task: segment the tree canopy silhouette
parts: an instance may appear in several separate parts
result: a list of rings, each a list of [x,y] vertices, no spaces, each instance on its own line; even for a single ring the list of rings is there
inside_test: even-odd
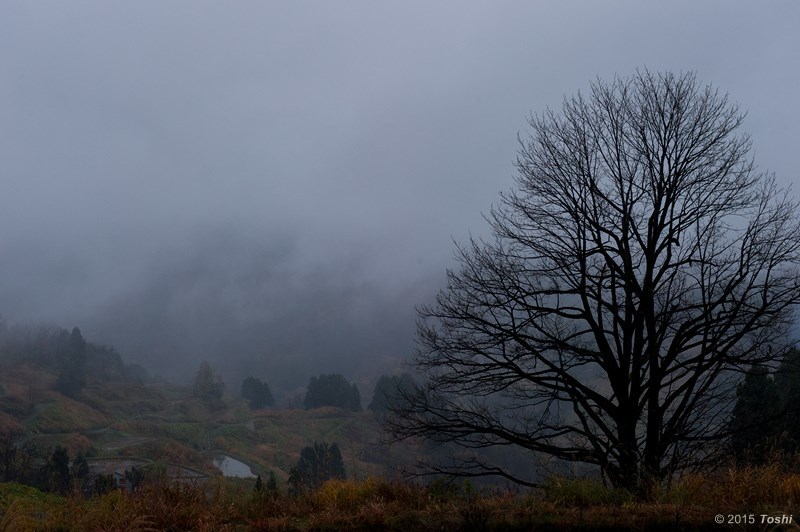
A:
[[[211,366],[207,361],[202,361],[199,367],[194,380],[193,391],[194,396],[211,402],[220,401],[224,393],[224,383],[219,375],[215,378]]]
[[[289,483],[292,493],[299,493],[307,489],[319,487],[325,481],[331,479],[345,479],[346,475],[340,449],[337,443],[330,444],[323,442],[314,442],[313,446],[304,447],[301,452],[296,467],[292,468],[290,472]]]
[[[268,384],[255,377],[246,377],[243,381],[241,387],[241,396],[249,401],[249,405],[250,409],[260,409],[274,404],[274,399]]]
[[[360,395],[357,385],[354,383],[350,383],[340,374],[324,374],[317,377],[311,377],[309,381],[304,399],[304,408],[311,409],[326,406],[333,406],[352,411],[362,411]]]
[[[374,412],[385,412],[389,410],[391,404],[395,401],[403,401],[402,396],[414,389],[415,384],[413,378],[407,372],[401,375],[395,376],[382,375],[377,382],[374,390],[373,397],[368,407],[368,409]]]
[[[87,358],[87,344],[78,328],[74,327],[67,340],[62,351],[58,378],[56,382],[56,389],[65,395],[72,397],[77,396],[86,384]]]
[[[560,114],[550,110],[530,118],[531,136],[520,139],[516,185],[486,217],[493,237],[457,246],[458,270],[448,272],[448,283],[433,304],[419,308],[418,348],[411,365],[426,381],[390,415],[389,427],[396,437],[423,437],[439,442],[456,442],[468,450],[507,445],[597,467],[616,485],[638,493],[676,471],[708,464],[725,436],[741,373],[752,366],[774,367],[786,351],[786,334],[800,298],[800,232],[795,201],[752,162],[750,137],[740,132],[744,114],[715,88],[699,84],[694,74],[642,72],[630,77],[592,83],[590,93],[566,98]],[[533,481],[467,452],[449,464],[429,464],[430,471],[477,475],[499,475],[527,485]]]
[[[751,370],[737,388],[737,398],[731,420],[731,450],[737,462],[763,465],[769,460],[771,452],[777,449],[778,441],[784,428],[784,409],[778,389],[774,380],[764,368],[755,367]]]

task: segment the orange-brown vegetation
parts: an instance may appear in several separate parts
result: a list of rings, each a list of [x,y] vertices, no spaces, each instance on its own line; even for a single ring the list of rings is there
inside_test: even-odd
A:
[[[800,475],[776,464],[760,467],[732,468],[713,476],[687,475],[655,493],[650,501],[637,501],[624,491],[607,488],[595,480],[550,479],[541,489],[524,492],[507,489],[476,490],[468,483],[449,485],[439,483],[426,487],[372,478],[360,481],[330,480],[311,493],[294,496],[281,492],[253,491],[253,482],[232,482],[217,478],[204,485],[151,484],[131,495],[118,491],[88,500],[77,495],[61,497],[16,484],[0,484],[0,530],[232,530],[525,530],[604,529],[608,530],[679,529],[721,530],[714,520],[717,514],[791,515],[800,501]]]

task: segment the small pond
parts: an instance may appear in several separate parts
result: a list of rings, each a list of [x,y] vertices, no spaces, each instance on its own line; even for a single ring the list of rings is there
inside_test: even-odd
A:
[[[248,465],[231,457],[224,455],[217,455],[213,461],[214,466],[221,470],[224,477],[251,478],[257,477],[253,473]]]

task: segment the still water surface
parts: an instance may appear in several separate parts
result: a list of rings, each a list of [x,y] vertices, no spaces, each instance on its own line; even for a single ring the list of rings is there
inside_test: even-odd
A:
[[[218,455],[213,459],[213,464],[222,471],[224,477],[251,478],[257,477],[253,473],[248,465],[240,461],[226,455]]]

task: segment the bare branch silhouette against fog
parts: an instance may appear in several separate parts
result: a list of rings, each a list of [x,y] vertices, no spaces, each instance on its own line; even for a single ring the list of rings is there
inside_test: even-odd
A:
[[[750,137],[740,132],[743,114],[714,88],[700,84],[693,74],[654,73],[644,70],[629,78],[593,82],[590,94],[565,99],[561,113],[549,111],[530,119],[531,137],[521,139],[516,189],[505,194],[488,217],[494,239],[473,240],[457,249],[461,269],[448,273],[448,284],[434,304],[421,307],[417,351],[412,366],[428,379],[408,405],[397,408],[389,426],[398,437],[420,436],[473,449],[510,445],[598,467],[615,485],[640,492],[676,471],[709,463],[726,433],[730,404],[743,371],[753,366],[775,367],[784,353],[795,306],[800,302],[800,231],[796,202],[752,162]],[[434,466],[434,470],[499,475],[524,483],[515,473],[468,456],[453,468]]]

